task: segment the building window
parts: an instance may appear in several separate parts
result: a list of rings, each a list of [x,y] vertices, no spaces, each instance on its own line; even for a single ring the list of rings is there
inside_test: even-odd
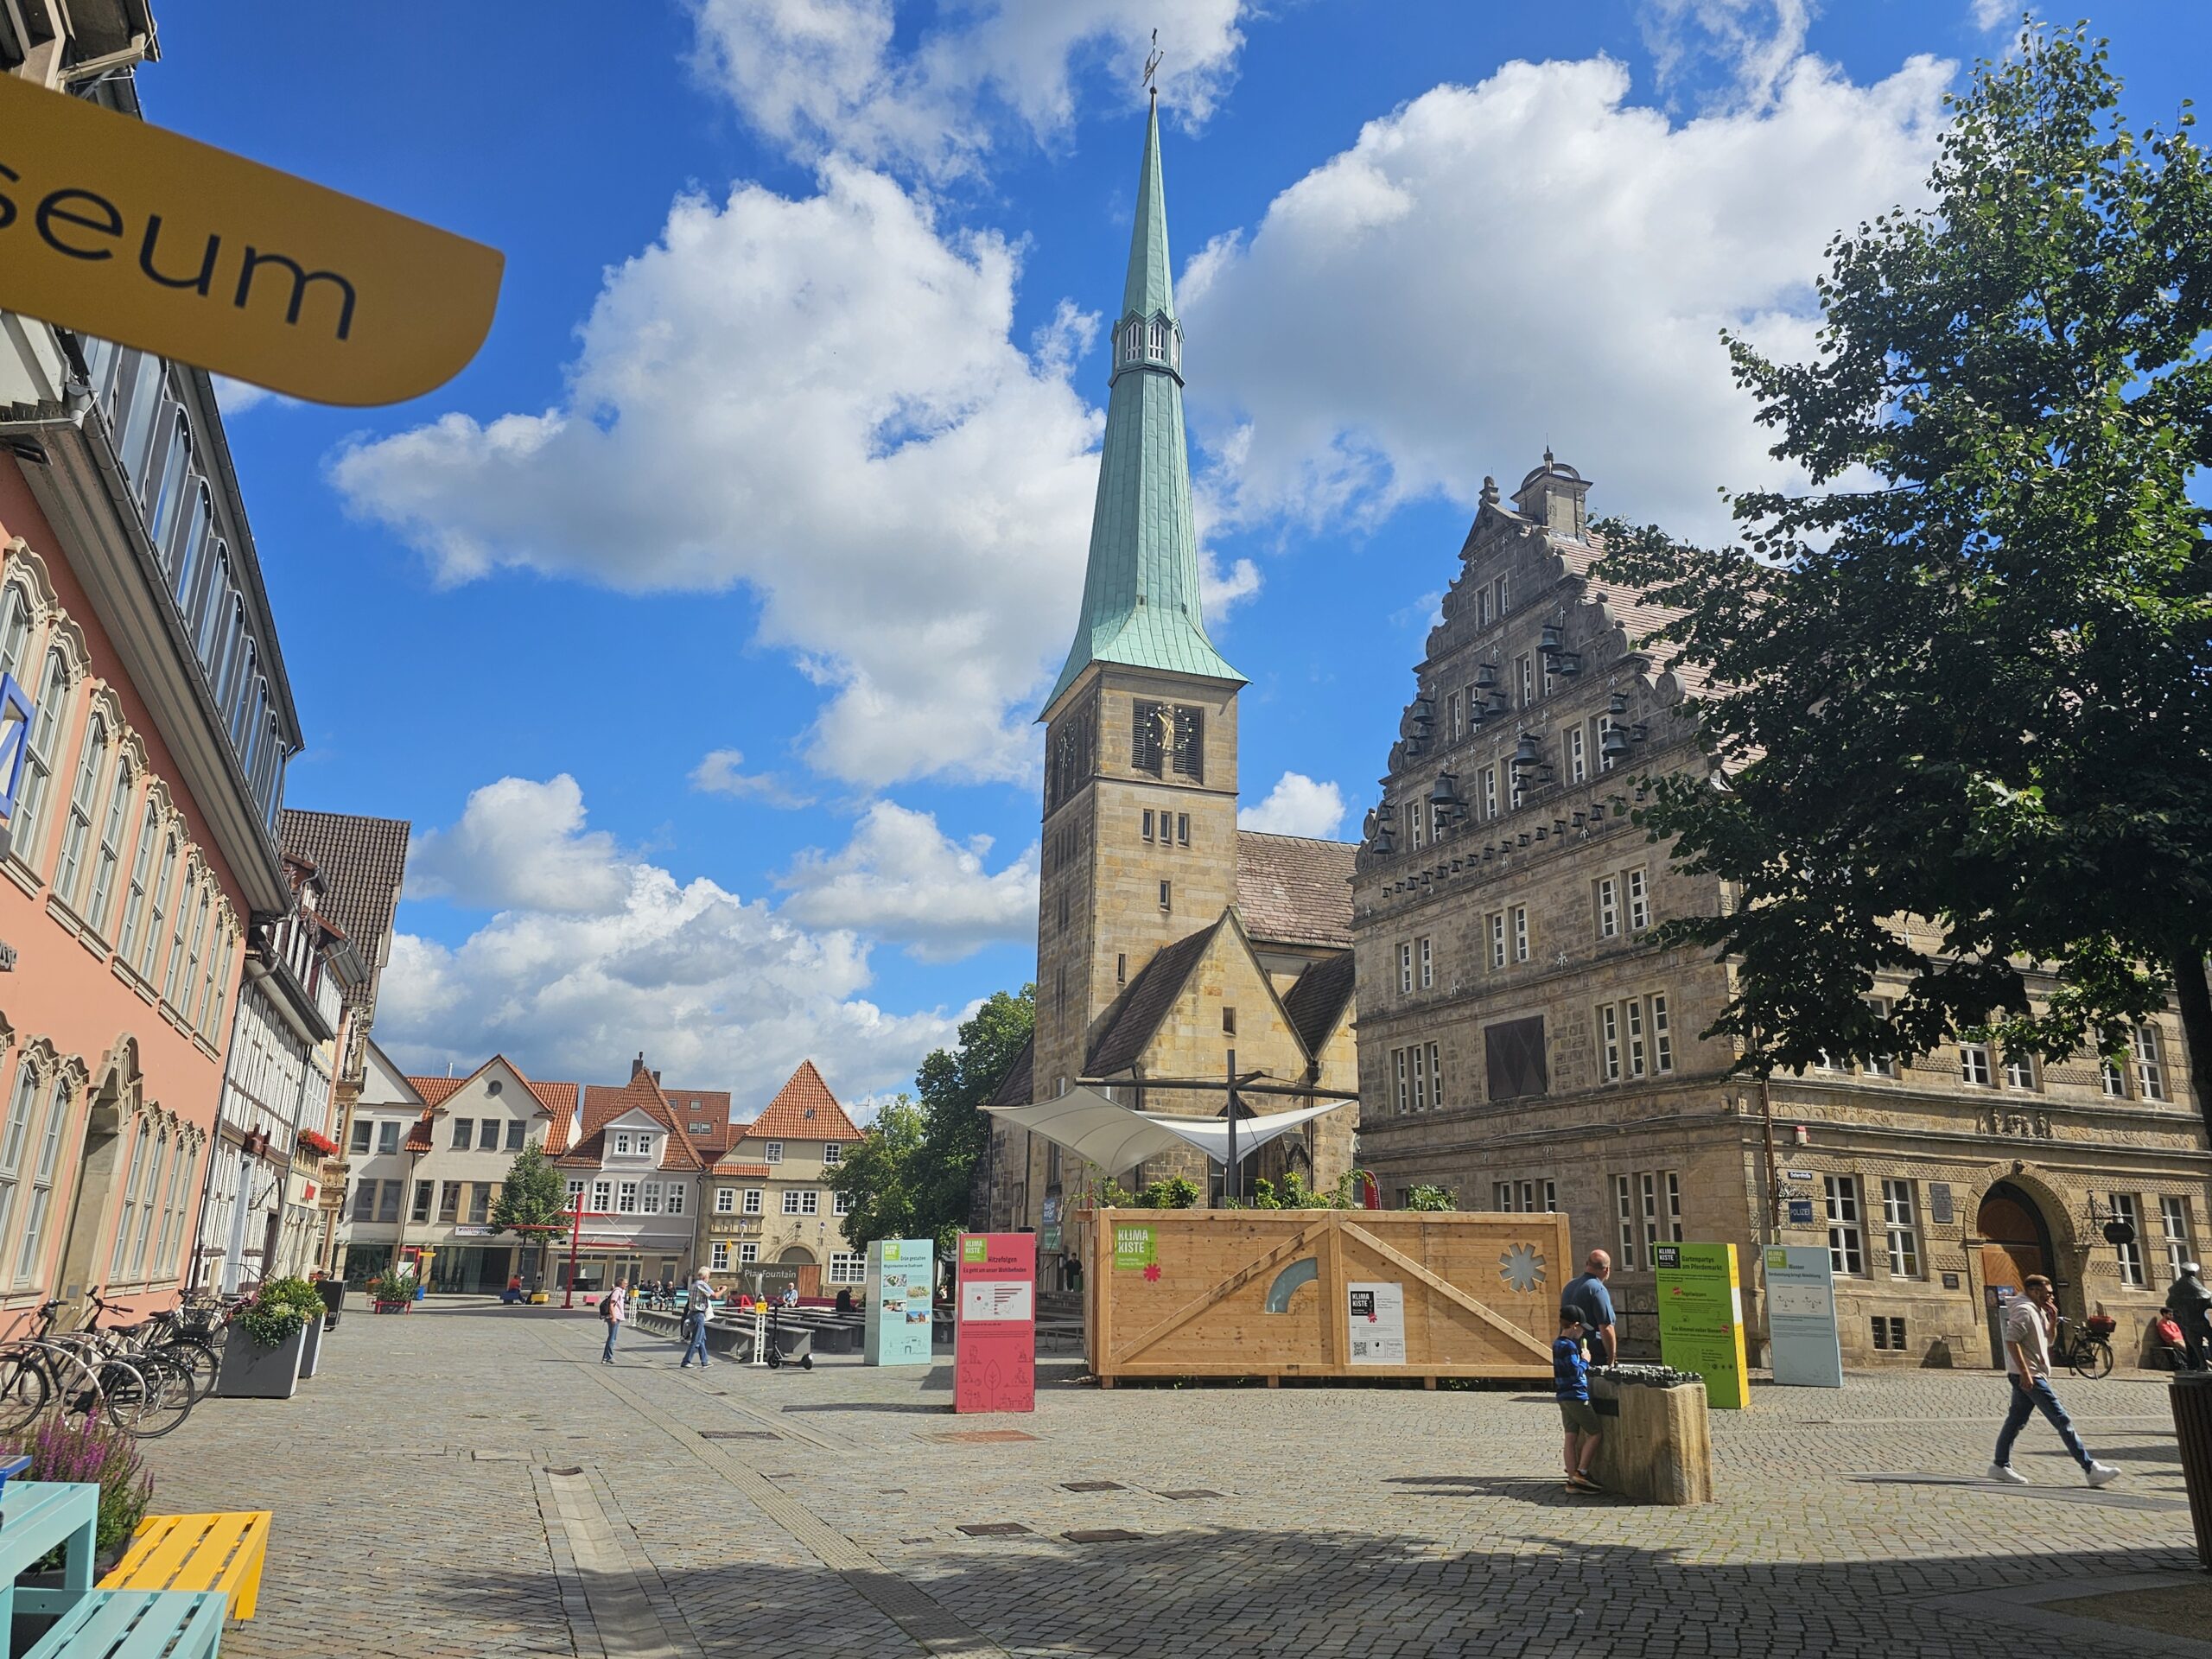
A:
[[[740,1266],[756,1263],[759,1259],[759,1246],[757,1243],[741,1243],[739,1252]]]
[[[782,1193],[782,1213],[786,1216],[798,1216],[800,1212],[800,1192],[796,1190],[787,1190]]]
[[[1671,1033],[1667,1000],[1663,995],[1655,994],[1649,999],[1650,1024],[1655,1072],[1664,1075],[1672,1071]]]
[[[1172,912],[1172,884],[1170,880],[1163,880],[1159,884],[1159,906],[1162,912]]]
[[[1405,1116],[1410,1109],[1410,1070],[1407,1050],[1401,1048],[1393,1051],[1392,1054],[1397,1114]]]
[[[619,1183],[617,1192],[617,1212],[622,1214],[635,1214],[639,1212],[639,1183],[634,1180],[625,1180]]]
[[[836,1217],[844,1217],[851,1212],[851,1195],[841,1191],[833,1191],[831,1196],[831,1214]]]
[[[724,1241],[715,1241],[710,1245],[710,1271],[718,1272],[727,1271],[729,1265],[729,1244]]]
[[[394,1179],[381,1181],[378,1208],[378,1223],[393,1224],[397,1222],[403,1185],[401,1181]]]
[[[1644,870],[1638,868],[1628,872],[1626,877],[1629,906],[1629,919],[1631,931],[1640,931],[1649,928],[1651,920],[1646,874]]]
[[[467,1150],[471,1148],[474,1120],[456,1117],[452,1125],[451,1147],[454,1150]]]
[[[1557,1208],[1555,1182],[1548,1179],[1497,1182],[1495,1185],[1496,1208],[1501,1211],[1529,1213],[1554,1213]]]
[[[1414,948],[1411,943],[1401,943],[1398,948],[1398,971],[1399,988],[1402,995],[1408,995],[1414,990]]]
[[[1452,740],[1456,741],[1465,734],[1463,693],[1455,690],[1449,694],[1446,701],[1447,715],[1447,730]]]
[[[2138,1027],[2134,1038],[2135,1074],[2140,1098],[2151,1101],[2163,1101],[2166,1098],[2160,1046],[2160,1034],[2155,1027],[2145,1025]]]
[[[781,1141],[772,1141],[766,1143],[763,1160],[771,1165],[779,1164],[783,1160],[784,1148]]]
[[[1891,1276],[1903,1279],[1918,1279],[1921,1275],[1918,1235],[1912,1183],[1905,1180],[1884,1179],[1881,1183],[1889,1267]]]
[[[1906,1340],[1906,1321],[1902,1316],[1871,1316],[1872,1343],[1876,1351],[1904,1351]]]
[[[1515,906],[1513,912],[1514,960],[1517,963],[1527,963],[1530,958],[1530,932],[1527,906]]]
[[[458,1223],[461,1183],[448,1180],[441,1183],[439,1197],[438,1218],[441,1223],[451,1224]]]
[[[567,1207],[573,1211],[582,1208],[586,1188],[586,1182],[581,1178],[571,1177],[567,1179]]]
[[[1621,1076],[1621,1054],[1617,1004],[1599,1005],[1599,1018],[1602,1077],[1605,1082],[1618,1081]]]
[[[1586,735],[1584,728],[1579,724],[1568,730],[1567,735],[1569,783],[1578,784],[1587,779]]]
[[[2166,1276],[2170,1281],[2179,1277],[2183,1263],[2195,1260],[2191,1241],[2187,1198],[2168,1195],[2159,1199]]]
[[[54,750],[61,721],[66,670],[60,651],[51,651],[46,658],[37,699],[22,751],[22,769],[12,830],[16,855],[29,856],[37,846],[37,819],[54,762]]]
[[[2109,1097],[2126,1099],[2126,1090],[2124,1071],[2119,1062],[2109,1056],[2101,1059],[2101,1082],[2103,1094]]]
[[[482,1150],[490,1151],[498,1149],[501,1130],[499,1120],[486,1118],[480,1121],[478,1138],[478,1147]]]
[[[1417,1113],[1427,1109],[1426,1074],[1424,1064],[1424,1052],[1421,1046],[1415,1044],[1408,1050],[1411,1058],[1413,1085],[1413,1109]]]
[[[1635,1189],[1630,1177],[1624,1174],[1612,1177],[1618,1224],[1621,1268],[1625,1271],[1636,1271],[1639,1267],[1638,1234]]]
[[[1421,989],[1433,988],[1434,984],[1433,959],[1431,938],[1425,937],[1418,940],[1419,983]]]
[[[1489,921],[1491,964],[1494,969],[1502,969],[1507,963],[1506,921],[1504,912],[1491,912]]]
[[[719,1215],[734,1214],[736,1203],[736,1189],[727,1186],[720,1186],[715,1189],[714,1205],[715,1212]]]
[[[378,1155],[393,1155],[399,1152],[401,1123],[398,1120],[385,1120],[377,1123]]]
[[[1605,748],[1605,736],[1614,728],[1614,723],[1609,713],[1597,716],[1598,769],[1601,772],[1610,772],[1617,764],[1616,757]]]
[[[1431,1042],[1427,1046],[1427,1069],[1430,1080],[1432,1107],[1440,1110],[1443,1107],[1441,1083],[1440,1054],[1439,1043]]]
[[[1141,839],[1148,844],[1155,840],[1154,827],[1155,813],[1150,810],[1145,810],[1141,815]]]
[[[1630,1077],[1642,1077],[1646,1072],[1646,1047],[1642,1006],[1639,1001],[1632,998],[1622,1004],[1626,1029],[1627,1071]]]
[[[1619,932],[1618,880],[1612,876],[1599,878],[1596,884],[1597,933],[1600,940],[1616,938]]]
[[[822,1160],[825,1166],[835,1166],[842,1162],[842,1143],[828,1142],[823,1145]]]
[[[356,1120],[352,1128],[350,1140],[350,1153],[354,1155],[365,1155],[369,1154],[375,1126],[369,1120]]]
[[[1893,1079],[1900,1078],[1901,1071],[1897,1057],[1893,1054],[1882,1053],[1870,1057],[1866,1067],[1866,1074]],[[1869,998],[1869,1004],[1878,1020],[1885,1020],[1889,1018],[1891,1004],[1886,998]]]
[[[2113,1192],[2108,1195],[2112,1218],[2135,1230],[2128,1242],[2114,1245],[2120,1280],[2123,1287],[2141,1287],[2146,1283],[2140,1241],[2140,1222],[2136,1196],[2128,1193]]]
[[[628,1132],[617,1132],[613,1138],[613,1150],[616,1154],[629,1155],[632,1148],[632,1140]],[[456,1148],[465,1148],[467,1145],[466,1138],[456,1139]]]
[[[1656,1245],[1660,1243],[1680,1243],[1683,1237],[1678,1173],[1663,1171],[1640,1173],[1638,1178],[1643,1216],[1646,1261],[1656,1265]]]
[[[820,1191],[814,1189],[805,1189],[800,1193],[801,1202],[801,1214],[812,1217],[819,1212]]]
[[[1864,1274],[1863,1246],[1859,1190],[1856,1177],[1831,1175],[1824,1178],[1825,1202],[1832,1268],[1834,1274],[1856,1275]]]
[[[641,1213],[658,1216],[662,1211],[663,1184],[655,1180],[642,1183],[640,1191]]]
[[[489,1223],[492,1197],[495,1189],[494,1183],[477,1182],[471,1185],[471,1195],[468,1213],[469,1224],[475,1225],[484,1225]]]
[[[866,1257],[861,1254],[851,1252],[830,1252],[829,1267],[829,1283],[845,1285],[861,1284],[865,1282]]]
[[[505,1150],[511,1153],[518,1152],[524,1148],[526,1126],[522,1120],[512,1120],[505,1124]]]
[[[1190,843],[1190,820],[1188,815],[1178,813],[1177,817],[1177,839],[1179,845],[1187,849]]]
[[[95,806],[105,761],[108,741],[105,720],[96,713],[89,723],[80,749],[77,774],[69,797],[60,854],[54,877],[55,893],[72,906],[78,903],[78,890],[91,838]]]
[[[1517,657],[1516,664],[1520,704],[1523,709],[1532,707],[1536,699],[1535,696],[1533,658],[1530,654],[1523,653]]]
[[[1483,810],[1485,819],[1493,820],[1499,815],[1497,768],[1492,766],[1483,768],[1479,775]]]
[[[118,957],[127,965],[131,963],[138,935],[139,917],[148,893],[154,849],[159,836],[159,818],[156,805],[149,799],[145,808],[118,925]]]
[[[592,1189],[592,1211],[603,1214],[611,1212],[613,1208],[613,1188],[611,1179],[601,1179],[594,1181]]]
[[[666,1185],[667,1205],[667,1212],[671,1215],[677,1215],[685,1212],[685,1187],[683,1183],[671,1181]]]
[[[378,1182],[372,1179],[360,1181],[356,1186],[353,1196],[353,1219],[358,1223],[367,1223],[372,1219]],[[7,1191],[12,1195],[13,1183],[10,1181]]]
[[[764,1209],[764,1192],[760,1189],[747,1189],[744,1193],[742,1209],[743,1215],[761,1216]]]
[[[416,1180],[414,1184],[411,1219],[417,1223],[426,1223],[429,1220],[431,1205],[434,1195],[434,1184],[428,1180]]]
[[[2007,1055],[2005,1066],[2005,1086],[2011,1089],[2032,1091],[2037,1088],[2036,1064],[2032,1055],[2014,1056]]]
[[[1967,1084],[1987,1087],[1993,1085],[1990,1052],[1987,1046],[1983,1044],[1962,1044],[1960,1048],[1961,1078]]]

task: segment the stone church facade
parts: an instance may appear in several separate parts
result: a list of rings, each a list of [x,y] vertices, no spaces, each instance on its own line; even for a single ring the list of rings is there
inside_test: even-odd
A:
[[[1046,729],[1035,1037],[995,1092],[996,1103],[1026,1103],[1089,1083],[1141,1109],[1185,1116],[1222,1116],[1230,1068],[1268,1085],[1355,1093],[1349,843],[1256,834],[1237,826],[1239,673],[1219,655],[1204,626],[1182,406],[1182,328],[1173,308],[1156,108],[1148,128],[1122,311],[1110,334],[1111,385],[1083,605],[1069,656],[1040,716]],[[976,1221],[996,1230],[1039,1231],[1042,1283],[1059,1287],[1077,1245],[1071,1217],[1111,1176],[1128,1186],[1181,1173],[1222,1197],[1219,1179],[1196,1154],[1126,1171],[1097,1171],[1030,1132],[995,1125],[980,1185]],[[1289,1172],[1327,1185],[1351,1166],[1356,1108],[1348,1105],[1271,1144],[1246,1165],[1244,1181]],[[1304,1098],[1257,1094],[1246,1097],[1246,1114],[1287,1110]]]
[[[1729,964],[1652,941],[1668,916],[1713,912],[1727,898],[1716,879],[1685,873],[1630,822],[1634,777],[1707,767],[1681,702],[1698,687],[1636,646],[1663,614],[1596,582],[1584,478],[1548,454],[1507,504],[1487,480],[1357,856],[1353,896],[1363,1158],[1390,1196],[1421,1182],[1452,1188],[1461,1207],[1566,1211],[1577,1249],[1608,1249],[1630,1350],[1656,1351],[1652,1248],[1675,1239],[1733,1241],[1744,1266],[1747,1327],[1761,1330],[1757,1245],[1770,1242],[1829,1249],[1847,1363],[1988,1365],[1992,1298],[2033,1271],[2052,1275],[2070,1317],[2105,1306],[2121,1324],[2116,1346],[2127,1362],[2177,1264],[2203,1249],[2212,1153],[2192,1101],[2177,1020],[2169,1014],[2141,1029],[2127,1057],[2049,1065],[1957,1045],[1887,1065],[1756,1079],[1727,1076],[1732,1046],[1700,1038],[1732,995]],[[2102,1230],[2115,1217],[2133,1224],[2133,1244],[2108,1243]]]

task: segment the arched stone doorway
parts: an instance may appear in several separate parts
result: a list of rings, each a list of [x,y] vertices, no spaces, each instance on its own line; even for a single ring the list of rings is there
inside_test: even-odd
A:
[[[795,1245],[785,1249],[778,1258],[779,1265],[792,1271],[798,1295],[804,1299],[820,1295],[820,1267],[811,1251],[805,1247]]]
[[[1975,1232],[1983,1242],[1980,1252],[1984,1286],[2018,1293],[2026,1276],[2037,1274],[2056,1279],[2050,1230],[2037,1199],[2019,1185],[1999,1180],[1985,1193],[1977,1213]]]

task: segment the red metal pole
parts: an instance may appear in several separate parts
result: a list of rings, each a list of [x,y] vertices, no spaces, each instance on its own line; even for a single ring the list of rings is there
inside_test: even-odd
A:
[[[582,1214],[582,1195],[580,1191],[575,1199],[572,1228],[571,1249],[569,1265],[569,1270],[563,1306],[565,1310],[572,1307],[576,1273],[578,1247]]]

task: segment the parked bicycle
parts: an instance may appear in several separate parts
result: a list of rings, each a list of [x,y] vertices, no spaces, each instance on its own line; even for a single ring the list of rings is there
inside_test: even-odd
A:
[[[2065,1364],[2078,1376],[2092,1380],[2101,1379],[2112,1372],[2114,1357],[2108,1337],[2114,1327],[2111,1321],[2092,1319],[2085,1325],[2061,1317],[2053,1353],[2054,1362]]]
[[[124,1312],[115,1304],[105,1300],[96,1287],[87,1294],[93,1310],[83,1330],[105,1336],[111,1351],[137,1363],[150,1360],[175,1369],[184,1379],[189,1396],[187,1410],[212,1390],[219,1368],[218,1353],[211,1338],[182,1333],[176,1309],[156,1314],[135,1325],[99,1329],[101,1319]]]

